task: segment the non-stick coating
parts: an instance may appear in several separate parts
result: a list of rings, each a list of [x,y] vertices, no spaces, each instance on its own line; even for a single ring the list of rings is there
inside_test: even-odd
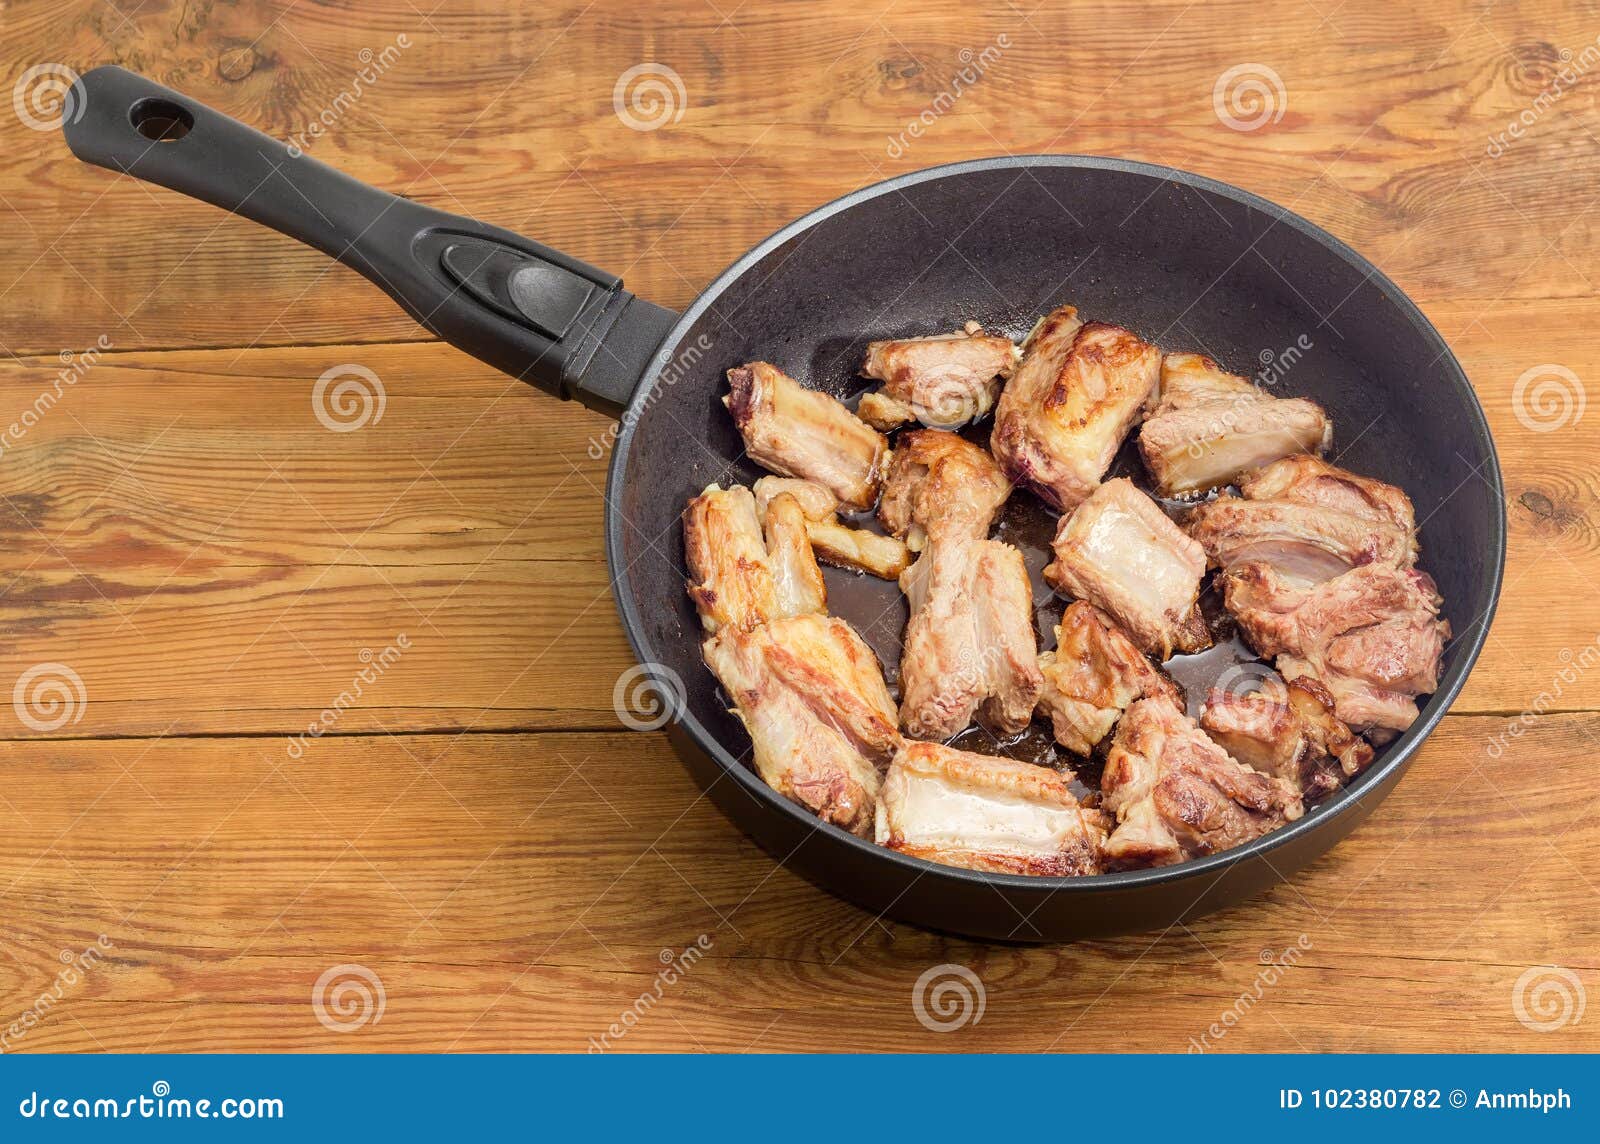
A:
[[[687,710],[670,734],[695,776],[730,817],[790,867],[867,908],[934,928],[1010,940],[1057,939],[1156,927],[1238,900],[1299,868],[1347,833],[1393,785],[1420,738],[1439,720],[1476,657],[1500,586],[1505,527],[1500,475],[1482,411],[1451,353],[1415,307],[1370,264],[1297,216],[1231,187],[1184,173],[1116,160],[1052,156],[987,160],[926,171],[859,192],[803,218],[750,253],[707,290],[666,341],[623,426],[611,473],[608,545],[621,613],[638,657],[684,685]],[[1362,778],[1296,823],[1250,846],[1179,867],[1081,879],[1028,879],[955,870],[892,854],[820,823],[769,790],[748,770],[749,739],[729,714],[699,656],[699,626],[685,594],[680,514],[686,501],[710,483],[748,482],[758,477],[721,402],[726,368],[755,358],[772,361],[805,383],[846,397],[867,387],[854,373],[867,340],[950,331],[970,319],[1020,335],[1039,314],[1066,301],[1090,317],[1126,326],[1167,350],[1200,350],[1247,375],[1292,346],[1304,346],[1275,389],[1319,401],[1333,417],[1338,463],[1401,486],[1416,502],[1425,568],[1437,580],[1455,636],[1446,649],[1441,685],[1418,721]]]

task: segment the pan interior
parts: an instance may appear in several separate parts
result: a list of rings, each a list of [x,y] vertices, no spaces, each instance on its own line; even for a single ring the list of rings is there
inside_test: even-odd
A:
[[[1065,156],[962,164],[860,192],[793,225],[737,264],[692,308],[657,358],[657,370],[636,399],[620,442],[612,482],[611,554],[622,609],[638,654],[684,681],[689,729],[702,729],[730,756],[748,765],[749,743],[699,657],[700,625],[687,598],[680,514],[686,501],[710,484],[749,483],[765,472],[743,457],[741,441],[721,403],[727,367],[767,359],[806,384],[848,400],[873,385],[855,374],[869,340],[949,332],[971,319],[1020,339],[1043,312],[1069,301],[1088,317],[1125,326],[1167,351],[1203,351],[1234,372],[1262,377],[1278,395],[1311,397],[1329,410],[1335,429],[1332,461],[1400,486],[1412,497],[1421,523],[1422,567],[1437,580],[1456,637],[1446,647],[1440,687],[1419,720],[1352,789],[1376,778],[1384,760],[1427,731],[1465,678],[1498,589],[1503,520],[1498,468],[1480,409],[1451,355],[1423,317],[1373,268],[1291,214],[1221,184],[1141,165]],[[856,625],[894,671],[906,611],[896,585],[829,570],[830,608]],[[1048,537],[1054,522],[1019,492],[1000,536],[1026,542]],[[1039,592],[1041,635],[1050,644],[1050,615],[1061,607]],[[1036,584],[1042,553],[1029,558]]]

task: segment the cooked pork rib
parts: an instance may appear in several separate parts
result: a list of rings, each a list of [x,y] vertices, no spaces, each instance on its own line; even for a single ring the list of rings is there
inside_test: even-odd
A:
[[[798,500],[807,521],[825,521],[833,519],[839,506],[839,501],[828,489],[812,481],[787,477],[767,476],[757,480],[752,487],[758,513],[764,517],[768,503],[778,495],[786,493]]]
[[[773,498],[766,507],[764,522],[758,519],[756,501],[749,489],[738,485],[724,491],[714,484],[690,501],[683,514],[686,558],[690,574],[688,590],[708,634],[714,634],[727,624],[749,629],[773,619],[826,609],[825,590],[797,499],[787,494]]]
[[[1011,492],[1011,485],[987,450],[945,430],[928,429],[903,432],[897,440],[878,512],[879,520],[890,534],[904,539],[912,550],[920,551],[930,530],[948,526],[985,539]]]
[[[1171,701],[1161,697],[1137,700],[1120,720],[1102,777],[1102,806],[1117,815],[1118,824],[1104,847],[1108,862],[1120,866],[1160,866],[1238,846],[1301,816],[1303,799],[1286,781],[1245,768],[1211,740]]]
[[[1105,483],[1061,521],[1053,545],[1055,560],[1043,570],[1046,581],[1061,591],[1099,606],[1127,631],[1144,651],[1164,662],[1176,652],[1193,653],[1210,645],[1211,640],[1197,602],[1205,566],[1205,551],[1170,520],[1159,506],[1124,477]]]
[[[1230,569],[1223,579],[1225,603],[1258,654],[1276,658],[1277,669],[1289,680],[1308,677],[1320,683],[1334,699],[1337,718],[1355,728],[1400,731],[1410,726],[1418,714],[1415,697],[1436,690],[1442,648],[1450,634],[1449,623],[1438,618],[1441,601],[1432,579],[1420,571],[1381,564],[1363,565],[1310,587],[1261,562]]]
[[[1042,319],[1024,346],[1024,357],[1000,396],[990,447],[1009,479],[1032,489],[1056,508],[1071,509],[1094,490],[1159,381],[1160,351],[1126,330],[1100,322],[1081,323],[1073,306],[1063,306]]]
[[[1039,662],[1044,682],[1037,709],[1050,717],[1056,742],[1075,754],[1089,755],[1112,731],[1126,708],[1139,698],[1164,697],[1181,707],[1183,700],[1178,687],[1146,658],[1129,636],[1099,609],[1081,599],[1068,605],[1056,630],[1057,649],[1040,654]]]
[[[1105,838],[1105,815],[1081,806],[1064,780],[1049,768],[965,752],[932,743],[905,741],[894,758],[884,782],[876,811],[876,843],[900,852],[949,865],[990,872],[1055,876],[1090,875],[1100,870],[1100,848]]]
[[[832,521],[809,521],[805,526],[817,558],[835,566],[867,573],[885,579],[896,580],[911,562],[912,554],[901,540],[865,530],[849,528]]]
[[[1244,378],[1228,373],[1202,354],[1167,354],[1162,363],[1159,402],[1142,424],[1139,439],[1140,452],[1162,495],[1175,496],[1201,492],[1230,483],[1241,474],[1289,455],[1324,451],[1331,442],[1332,426],[1322,408],[1309,400],[1272,397]]]
[[[1336,717],[1334,698],[1315,680],[1307,678],[1285,682],[1275,677],[1264,682],[1259,691],[1243,694],[1214,689],[1209,695],[1199,721],[1203,730],[1234,758],[1257,771],[1283,779],[1310,799],[1337,789],[1345,779],[1362,771],[1373,759],[1373,748]]]
[[[780,475],[808,479],[825,487],[840,500],[857,508],[870,508],[876,500],[887,459],[887,443],[883,437],[828,394],[806,388],[767,362],[754,362],[728,371],[730,393],[723,399],[742,436],[751,459]]]
[[[704,644],[704,658],[735,705],[735,713],[751,735],[756,771],[774,789],[825,819],[864,837],[870,837],[881,772],[897,749],[896,714],[875,656],[846,621],[814,614],[772,621],[748,631],[729,624]]]
[[[880,396],[888,400],[869,403],[865,416],[880,427],[903,411],[907,420],[917,420],[928,426],[956,427],[985,415],[992,406],[1002,378],[1010,374],[1018,353],[1008,338],[984,335],[978,324],[969,322],[967,332],[869,343],[860,375],[885,382]]]
[[[917,561],[899,578],[911,609],[901,661],[902,723],[906,734],[921,739],[943,739],[962,731],[979,713],[986,724],[1002,733],[1017,733],[1029,724],[1041,686],[1030,583],[1021,553],[1010,546],[953,530],[936,532]]]
[[[1190,534],[1204,546],[1211,564],[1225,569],[1256,561],[1270,564],[1286,577],[1311,585],[1365,564],[1380,563],[1409,568],[1418,556],[1414,515],[1409,499],[1395,487],[1339,469],[1315,457],[1300,455],[1280,460],[1241,480],[1242,497],[1225,496],[1193,509],[1185,524]]]

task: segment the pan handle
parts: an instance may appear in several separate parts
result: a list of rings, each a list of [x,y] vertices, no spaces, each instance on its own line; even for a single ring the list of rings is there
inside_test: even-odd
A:
[[[678,315],[625,292],[621,280],[555,250],[497,227],[440,211],[371,187],[210,108],[119,66],[101,66],[84,74],[63,131],[77,158],[203,200],[298,239],[356,270],[388,293],[422,326],[476,358],[562,398],[575,398],[614,417],[626,406],[650,359]]]

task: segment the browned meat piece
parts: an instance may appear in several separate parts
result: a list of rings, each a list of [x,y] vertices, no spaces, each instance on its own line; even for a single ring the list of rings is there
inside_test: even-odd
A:
[[[1226,569],[1250,562],[1270,563],[1284,576],[1311,585],[1365,564],[1381,563],[1410,568],[1418,555],[1412,503],[1399,488],[1344,471],[1315,457],[1300,455],[1279,460],[1240,481],[1244,498],[1224,496],[1194,509],[1185,523],[1190,533],[1203,545],[1212,564]]]
[[[985,415],[993,405],[1003,377],[1009,375],[1017,357],[1016,348],[1008,338],[984,335],[977,323],[969,323],[967,332],[869,343],[860,374],[884,382],[882,396],[915,419],[926,425],[953,428]],[[869,407],[870,416],[886,420],[890,405],[874,403]]]
[[[814,482],[802,479],[768,476],[757,480],[752,487],[758,513],[764,517],[768,503],[778,495],[786,493],[794,497],[800,505],[806,519],[812,521],[832,521],[840,502],[829,490]]]
[[[826,610],[826,592],[798,503],[792,496],[776,496],[767,506],[764,524],[758,520],[756,502],[749,489],[738,485],[724,491],[714,484],[689,502],[684,513],[685,547],[690,579],[687,586],[708,635],[729,624],[748,629],[781,617]]]
[[[1104,847],[1108,863],[1128,867],[1166,865],[1238,846],[1301,816],[1303,799],[1288,783],[1242,766],[1211,740],[1169,699],[1153,698],[1136,701],[1121,719],[1102,775],[1102,806],[1115,814],[1119,823]]]
[[[883,436],[852,414],[845,406],[830,395],[805,388],[768,363],[756,362],[728,370],[730,393],[722,400],[732,415],[752,460],[781,475],[806,479],[824,486],[841,501],[859,508],[870,508],[875,501],[887,461],[887,444]]]
[[[1029,725],[1041,686],[1030,584],[1021,553],[1010,546],[952,531],[934,535],[920,558],[899,578],[911,610],[901,662],[902,722],[906,734],[921,739],[945,739],[968,727],[977,713],[991,729],[1014,734]]]
[[[897,440],[878,512],[879,520],[888,532],[905,540],[914,551],[920,551],[928,533],[938,527],[952,527],[979,538],[986,538],[1011,492],[1011,485],[987,450],[947,431],[929,429],[904,432]]]
[[[1206,491],[1230,483],[1242,474],[1289,455],[1323,451],[1331,443],[1332,426],[1322,408],[1309,400],[1272,397],[1244,378],[1225,372],[1207,356],[1170,353],[1163,359],[1159,402],[1140,427],[1140,452],[1162,495],[1177,496]]]
[[[874,654],[845,621],[813,614],[771,621],[748,632],[730,624],[704,644],[705,660],[735,705],[735,713],[751,735],[756,771],[772,788],[823,818],[865,838],[871,836],[874,807],[881,775],[899,745],[895,710]]]
[[[1275,677],[1265,682],[1259,690],[1245,695],[1213,689],[1199,718],[1202,729],[1234,758],[1257,771],[1283,779],[1309,799],[1338,788],[1346,778],[1361,772],[1373,759],[1373,748],[1335,717],[1335,701],[1320,684],[1308,677],[1286,683]]]
[[[1364,565],[1311,587],[1285,577],[1268,565],[1254,562],[1228,571],[1223,580],[1226,605],[1255,649],[1264,656],[1276,658],[1276,667],[1289,680],[1309,677],[1321,684],[1334,699],[1337,717],[1354,728],[1404,731],[1418,715],[1415,697],[1436,690],[1441,651],[1450,634],[1448,622],[1437,618],[1441,601],[1432,579],[1420,571],[1379,564]]]
[[[832,521],[812,521],[806,523],[806,529],[817,558],[834,566],[867,573],[885,579],[896,580],[911,562],[912,555],[907,546],[898,539],[860,529],[849,528]]]
[[[906,741],[894,758],[883,785],[876,813],[876,840],[879,845],[931,861],[981,871],[1027,875],[1072,876],[1098,873],[1106,823],[1102,813],[1082,807],[1063,778],[1047,768],[958,750],[931,743]]]
[[[908,405],[895,399],[880,391],[871,391],[861,395],[856,412],[857,416],[875,429],[888,433],[917,419],[915,411]]]
[[[1197,604],[1206,558],[1199,544],[1184,534],[1148,496],[1136,489],[1128,479],[1120,478],[1104,484],[1061,521],[1053,545],[1055,560],[1044,569],[1045,580],[1057,589],[1102,608],[1127,631],[1144,651],[1164,662],[1176,652],[1193,653],[1210,645],[1210,637]]]
[[[1068,605],[1056,630],[1057,648],[1038,657],[1044,683],[1037,708],[1050,717],[1056,742],[1075,754],[1089,755],[1112,731],[1126,708],[1138,698],[1165,697],[1181,707],[1183,700],[1179,687],[1147,659],[1126,633],[1103,612],[1083,600]]]
[[[1280,500],[1316,506],[1368,520],[1381,527],[1391,528],[1404,538],[1407,556],[1400,562],[1407,567],[1416,561],[1416,528],[1414,508],[1408,496],[1397,487],[1338,468],[1317,457],[1300,455],[1286,458],[1259,470],[1240,482],[1241,492],[1248,499],[1261,501]]]
[[[1043,318],[1024,346],[1024,357],[1000,396],[990,447],[1010,480],[1031,489],[1058,509],[1071,509],[1094,490],[1159,381],[1160,351],[1123,328],[1096,322],[1081,324],[1074,307],[1064,306]]]

